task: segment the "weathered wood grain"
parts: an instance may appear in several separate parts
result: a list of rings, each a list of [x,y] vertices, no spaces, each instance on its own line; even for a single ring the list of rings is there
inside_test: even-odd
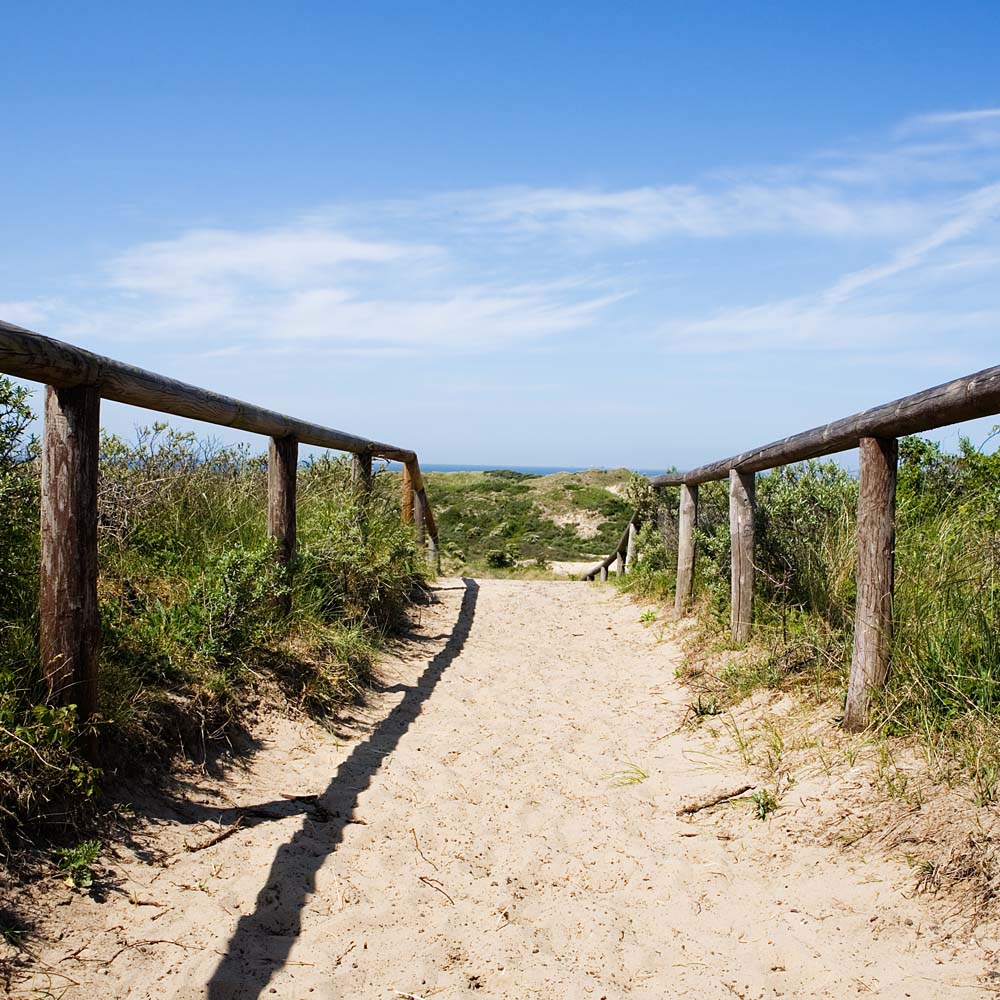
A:
[[[441,568],[440,555],[437,538],[428,533],[426,552],[426,559],[428,565],[434,573],[439,573]]]
[[[783,439],[761,447],[685,472],[660,475],[650,479],[655,486],[693,484],[726,479],[731,469],[754,472],[852,449],[865,437],[896,438],[975,418],[1000,413],[1000,366],[995,366]]]
[[[608,569],[615,563],[619,556],[619,553],[624,553],[627,547],[629,532],[635,516],[633,513],[633,518],[631,518],[617,544],[616,548],[606,557],[602,561],[580,574],[579,580],[592,580],[599,574],[602,569]]]
[[[294,558],[296,547],[297,523],[296,506],[298,459],[298,442],[292,437],[270,438],[268,458],[268,489],[267,530],[269,535],[277,541],[277,561],[283,566],[288,566]],[[279,610],[286,614],[291,610],[291,597],[290,592],[283,595],[279,602]]]
[[[750,638],[753,611],[754,557],[754,543],[755,477],[753,473],[743,473],[734,469],[730,471],[731,592],[731,629],[733,642],[744,643]]]
[[[40,631],[41,664],[54,705],[77,704],[80,722],[85,722],[97,711],[100,623],[97,595],[97,498],[100,433],[100,395],[94,387],[46,389],[41,472]],[[91,739],[88,751],[92,759],[96,750]]]
[[[860,475],[857,526],[857,590],[854,644],[844,721],[845,728],[857,732],[868,726],[872,696],[884,686],[889,670],[892,632],[896,491],[898,445],[896,440],[865,437],[860,442]]]
[[[627,530],[628,535],[627,540],[624,567],[624,572],[627,574],[632,570],[636,555],[636,546],[637,526],[634,519],[629,522]]]
[[[678,532],[677,570],[675,597],[675,613],[679,616],[685,612],[691,602],[696,555],[695,536],[697,513],[698,485],[683,484],[680,489]]]
[[[372,468],[372,454],[368,452],[360,452],[352,455],[351,468],[351,480],[355,489],[365,496],[370,495],[373,475]]]
[[[426,543],[426,520],[427,502],[425,490],[422,488],[413,492],[414,523],[417,543],[422,548]]]
[[[401,514],[403,523],[413,523],[414,511],[414,495],[413,476],[410,462],[404,465],[401,480]]]
[[[366,452],[405,463],[416,458],[413,451],[307,422],[85,351],[67,344],[0,321],[0,371],[61,388],[95,386],[103,398],[276,438],[293,437],[302,443],[355,453]]]
[[[434,544],[435,548],[438,546],[438,530],[430,501],[426,499],[425,506],[425,524],[428,537]]]

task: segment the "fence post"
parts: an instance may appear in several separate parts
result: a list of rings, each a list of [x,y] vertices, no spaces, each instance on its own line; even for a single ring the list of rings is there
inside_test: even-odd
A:
[[[421,490],[424,501],[424,510],[427,547],[427,562],[435,573],[439,573],[441,568],[438,531],[432,508],[426,497],[426,492]]]
[[[352,454],[351,467],[351,478],[352,484],[357,491],[366,497],[370,493],[372,484],[372,455],[369,451]]]
[[[98,703],[98,659],[100,640],[100,620],[97,593],[97,549],[98,535],[97,496],[100,443],[100,392],[96,386],[57,388],[46,386],[41,477],[40,572],[40,655],[50,697],[55,705],[76,704],[80,722],[85,722],[95,713]],[[93,734],[87,735],[85,749],[92,760],[97,754]]]
[[[859,471],[860,475],[857,523],[857,589],[854,645],[843,727],[852,731],[862,730],[868,726],[872,694],[884,686],[888,674],[891,648],[894,575],[896,488],[898,444],[895,439],[864,437],[860,439]]]
[[[634,519],[628,524],[628,536],[624,567],[624,571],[627,575],[631,570],[635,561],[637,528]]]
[[[677,573],[675,595],[675,613],[679,616],[683,614],[690,603],[693,589],[693,582],[696,554],[694,533],[696,528],[698,489],[697,485],[681,484],[680,489],[680,503],[679,507]]]
[[[614,564],[616,576],[620,579],[624,573],[624,560],[622,552],[620,548],[616,553]]]
[[[422,548],[426,545],[426,524],[427,504],[425,491],[421,488],[413,491],[414,522],[415,526],[416,540],[419,547]]]
[[[602,565],[600,569],[599,577],[601,582],[606,582],[608,578],[608,568],[606,565]]]
[[[432,535],[428,534],[427,545],[427,563],[435,573],[439,573],[441,569],[441,561],[437,538]]]
[[[268,457],[268,500],[267,529],[269,536],[277,541],[277,558],[280,565],[284,567],[289,565],[294,557],[296,546],[296,507],[298,452],[298,441],[293,437],[270,438]],[[286,614],[291,610],[291,594],[284,595],[279,603],[279,609]]]
[[[404,464],[402,473],[401,490],[401,505],[402,519],[403,523],[412,523],[414,511],[414,493],[409,464]]]
[[[734,643],[744,643],[749,639],[753,614],[755,475],[732,469],[730,475],[731,592],[731,632]]]

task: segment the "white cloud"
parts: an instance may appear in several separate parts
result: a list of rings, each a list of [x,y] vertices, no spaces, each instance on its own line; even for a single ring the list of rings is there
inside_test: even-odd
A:
[[[985,123],[1000,122],[1000,108],[984,108],[982,109],[931,113],[914,116],[905,120],[895,131],[896,136],[904,136],[925,131],[954,126],[973,126]]]
[[[911,119],[895,131],[897,136],[965,129],[967,136],[916,145],[903,143],[879,151],[819,158],[819,171],[832,181],[841,180],[845,198],[849,199],[848,188],[861,184],[873,189],[917,191],[920,225],[896,243],[882,259],[844,273],[813,292],[715,309],[711,315],[667,322],[659,330],[664,342],[674,349],[708,352],[785,351],[860,351],[917,362],[966,357],[963,345],[982,342],[1000,327],[1000,297],[996,292],[996,268],[1000,255],[1000,187],[995,149],[1000,149],[1000,133],[984,133],[978,126],[1000,119],[1000,109],[934,114]]]
[[[28,328],[42,327],[57,310],[57,304],[51,300],[43,299],[29,300],[0,302],[0,319],[13,325]]]
[[[0,316],[95,342],[139,339],[217,357],[236,356],[246,348],[283,352],[300,343],[347,353],[482,352],[592,329],[658,330],[671,346],[704,351],[757,349],[762,346],[833,350],[873,343],[891,351],[932,335],[932,328],[977,331],[990,303],[964,304],[953,293],[963,283],[995,284],[995,231],[1000,204],[1000,109],[942,112],[910,118],[881,141],[826,151],[789,164],[716,173],[687,183],[659,183],[620,189],[506,186],[361,205],[335,205],[268,228],[200,228],[130,248],[109,262],[88,301],[70,310],[45,301],[0,304]],[[742,240],[742,247],[767,238],[771,260],[794,269],[807,259],[815,291],[793,297],[770,294],[767,285],[747,303],[727,292],[727,242]],[[681,310],[660,287],[679,273],[687,319],[660,320]],[[929,301],[921,282],[932,282],[944,301]],[[690,282],[693,257],[704,270],[699,284]]]
[[[638,245],[671,238],[722,239],[743,236],[781,234],[828,238],[883,238],[911,232],[925,216],[925,210],[909,198],[847,198],[832,185],[815,178],[793,183],[747,177],[701,184],[650,186],[619,190],[511,187],[451,193],[415,202],[393,202],[381,210],[398,218],[430,219],[466,232],[489,233],[526,240],[557,239],[580,254],[604,249],[608,244]]]
[[[91,335],[110,340],[140,337],[145,341],[209,342],[213,356],[251,344],[276,346],[298,341],[332,344],[354,352],[443,350],[480,351],[585,327],[626,293],[602,287],[604,282],[581,276],[529,283],[495,280],[488,283],[438,245],[399,238],[362,239],[314,217],[303,223],[266,230],[195,230],[175,239],[140,245],[118,256],[109,266],[111,296],[86,325]]]
[[[867,286],[893,277],[922,264],[931,253],[963,238],[996,219],[1000,213],[1000,182],[980,189],[960,199],[951,218],[920,239],[900,248],[889,261],[843,276],[824,296],[824,301],[831,306],[845,301]]]
[[[128,292],[160,294],[170,296],[197,295],[207,286],[227,286],[247,281],[264,288],[293,288],[339,275],[348,265],[377,265],[424,258],[438,253],[437,248],[386,241],[366,241],[328,229],[299,225],[258,231],[216,230],[194,230],[175,239],[144,244],[130,250],[111,262],[111,285]]]

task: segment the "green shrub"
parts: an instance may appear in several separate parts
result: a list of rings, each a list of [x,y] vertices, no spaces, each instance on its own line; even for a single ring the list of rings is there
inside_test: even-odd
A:
[[[348,463],[338,458],[312,462],[300,471],[299,554],[290,567],[280,567],[266,529],[266,468],[263,458],[243,448],[225,448],[159,424],[139,430],[133,442],[108,434],[102,440],[99,506],[100,605],[103,633],[100,667],[100,743],[108,759],[122,769],[164,761],[187,746],[204,754],[206,733],[218,736],[276,687],[318,711],[327,712],[369,682],[383,633],[397,621],[423,572],[411,528],[402,524],[392,476],[376,475],[370,502],[358,496],[351,483]],[[0,379],[0,495],[6,506],[0,537],[0,849],[40,822],[57,816],[71,824],[95,789],[98,773],[80,757],[74,708],[46,708],[37,663],[38,489],[34,443],[25,437],[30,416],[25,393]],[[291,614],[282,609],[290,594]]]
[[[900,440],[893,649],[889,682],[876,707],[876,724],[892,734],[915,734],[945,751],[987,791],[1000,769],[1000,734],[995,723],[1000,709],[1000,454],[985,452],[963,438],[954,454],[925,439],[911,437]],[[853,641],[855,591],[857,478],[832,462],[808,462],[757,476],[757,514],[754,649],[729,662],[719,674],[704,678],[714,694],[731,703],[759,688],[798,685],[822,697],[844,695]],[[700,486],[696,585],[708,631],[717,633],[728,625],[730,559],[727,484],[721,481]],[[670,553],[648,527],[638,537],[642,560],[622,585],[634,592],[664,597],[672,587]]]
[[[486,554],[486,565],[490,568],[497,569],[512,568],[517,564],[516,554],[508,548],[498,548],[488,550]]]
[[[276,634],[279,624],[275,607],[288,590],[284,570],[277,564],[274,545],[270,541],[250,547],[239,545],[229,547],[207,559],[193,585],[187,600],[173,610],[178,638],[196,655],[225,664],[233,662],[240,654],[255,650]]]

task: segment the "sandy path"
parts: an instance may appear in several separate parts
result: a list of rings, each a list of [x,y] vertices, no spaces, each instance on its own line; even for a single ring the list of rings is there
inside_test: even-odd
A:
[[[679,653],[638,623],[639,611],[608,588],[567,582],[444,581],[409,658],[389,664],[388,688],[357,739],[339,746],[307,724],[281,723],[247,770],[220,787],[205,783],[190,792],[191,801],[218,805],[219,788],[236,805],[264,804],[236,835],[200,852],[177,851],[161,871],[124,858],[125,891],[102,905],[76,897],[68,908],[100,932],[66,939],[46,951],[44,961],[75,981],[65,997],[369,998],[482,996],[499,998],[834,997],[861,995],[925,998],[994,996],[978,985],[984,959],[978,948],[958,948],[933,922],[923,901],[903,895],[913,878],[902,865],[868,860],[793,839],[735,807],[726,833],[704,813],[687,820],[674,815],[681,802],[743,778],[732,758],[708,758],[698,736],[674,732],[687,704],[672,675]],[[640,783],[617,787],[607,776],[634,764],[649,775]],[[319,793],[327,812],[281,799],[282,793]],[[201,825],[182,830],[189,842],[205,842],[213,828]],[[181,828],[166,822],[151,834],[164,843]],[[74,960],[59,962],[80,940],[85,948]]]

